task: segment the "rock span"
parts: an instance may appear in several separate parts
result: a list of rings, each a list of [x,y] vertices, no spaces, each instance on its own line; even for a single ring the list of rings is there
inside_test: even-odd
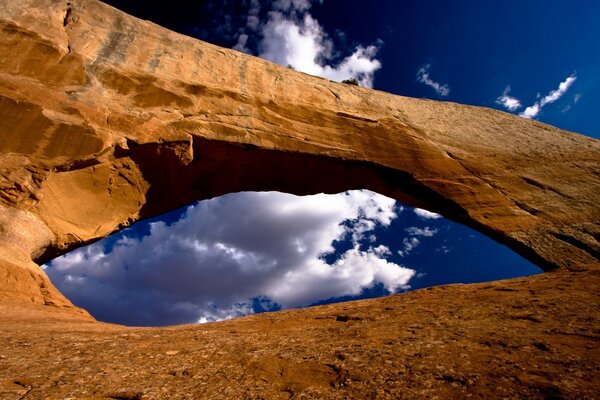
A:
[[[491,318],[492,305],[474,300],[488,295],[500,301],[499,307],[511,307],[509,291],[519,292],[519,318],[492,317],[499,330],[534,321],[551,299],[568,302],[555,314],[544,311],[546,333],[565,323],[577,325],[577,342],[594,354],[587,365],[583,360],[558,366],[556,374],[575,367],[580,375],[554,383],[549,364],[564,358],[571,335],[558,340],[561,350],[541,358],[543,378],[516,379],[514,394],[526,386],[538,394],[547,391],[585,397],[598,381],[598,282],[600,245],[600,141],[495,110],[457,104],[407,98],[309,76],[241,53],[204,43],[129,16],[96,0],[5,0],[0,9],[0,262],[2,320],[14,328],[24,321],[53,320],[46,328],[65,344],[64,330],[91,329],[107,335],[117,329],[85,321],[92,319],[57,292],[38,265],[70,250],[103,237],[138,220],[165,212],[193,201],[240,190],[276,190],[299,194],[366,188],[461,222],[503,243],[549,272],[541,278],[411,294],[389,302],[398,305],[421,297],[430,311],[438,314],[445,307],[439,296],[464,296],[473,323]],[[326,377],[330,390],[347,385],[347,377],[337,364],[272,367],[300,374],[313,370]],[[469,388],[469,377],[441,374],[441,386]],[[223,326],[250,330],[254,320],[259,326],[271,317],[255,317]],[[495,356],[510,354],[510,344],[491,342],[486,351]],[[298,315],[320,315],[318,309],[281,314],[293,327]],[[361,334],[387,338],[367,318]],[[325,340],[334,343],[345,333],[327,328]],[[13,380],[16,390],[38,388],[38,384]],[[416,343],[434,345],[432,337],[415,332]],[[456,335],[467,327],[456,320],[446,328]],[[367,303],[383,315],[387,299]],[[473,337],[459,335],[458,343],[473,345]],[[538,331],[518,331],[532,341]],[[20,329],[2,331],[14,339]],[[528,303],[526,287],[532,287]],[[491,370],[484,379],[493,379]]]

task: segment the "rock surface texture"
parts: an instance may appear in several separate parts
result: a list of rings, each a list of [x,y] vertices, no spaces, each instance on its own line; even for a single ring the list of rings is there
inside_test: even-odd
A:
[[[451,398],[455,397],[594,398],[600,393],[600,141],[494,110],[457,104],[406,98],[309,76],[241,53],[207,44],[137,19],[95,0],[3,0],[0,4],[0,337],[0,395],[9,398],[290,398]],[[441,287],[387,298],[257,316],[217,324],[160,329],[134,329],[98,323],[67,300],[53,287],[38,264],[139,221],[197,200],[241,190],[276,190],[299,194],[334,192],[365,187],[409,204],[434,211],[476,229],[507,245],[548,272],[541,276],[478,285]]]

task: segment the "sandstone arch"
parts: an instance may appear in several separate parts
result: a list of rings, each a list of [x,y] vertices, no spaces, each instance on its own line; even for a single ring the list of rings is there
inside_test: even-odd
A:
[[[8,1],[0,15],[3,38],[1,71],[0,102],[1,199],[3,268],[5,276],[20,275],[25,267],[31,277],[21,276],[21,297],[63,303],[30,259],[40,262],[113,232],[140,218],[167,211],[190,201],[239,190],[280,190],[300,194],[369,188],[411,204],[432,210],[470,226],[506,244],[547,271],[555,269],[582,270],[598,267],[600,211],[598,207],[600,143],[596,140],[489,109],[401,97],[309,76],[234,51],[222,49],[166,30],[151,23],[133,18],[97,1],[61,2],[46,0],[31,0],[24,2]]]
[[[0,7],[0,328],[3,346],[0,394],[24,392],[34,399],[100,393],[111,398],[141,398],[138,393],[120,389],[143,385],[151,393],[161,393],[164,371],[152,376],[156,354],[177,355],[171,348],[198,349],[198,334],[209,344],[200,349],[220,359],[211,366],[202,363],[202,372],[173,370],[172,377],[183,379],[197,373],[210,381],[228,371],[238,377],[213,386],[206,396],[275,396],[317,386],[323,398],[361,393],[368,397],[401,375],[406,383],[394,392],[414,398],[500,395],[592,398],[598,391],[599,258],[600,246],[600,141],[490,109],[402,97],[314,78],[240,53],[203,43],[129,16],[95,0],[5,0]],[[539,276],[481,285],[441,287],[373,301],[286,312],[212,326],[160,331],[133,331],[92,322],[57,291],[36,264],[119,229],[139,219],[165,211],[194,200],[239,190],[281,190],[293,193],[333,192],[353,188],[368,188],[467,224],[509,246],[550,273]],[[75,373],[85,374],[85,383],[55,373],[55,364],[38,362],[61,354]],[[234,358],[245,352],[234,335],[239,330],[252,337],[260,359]],[[378,353],[356,351],[344,332],[351,332]],[[115,368],[115,359],[126,367],[135,353],[139,377],[123,378],[132,370]],[[180,379],[171,394],[174,399],[197,387]],[[90,360],[110,373],[93,377],[82,369]],[[281,343],[310,361],[299,362],[282,357]],[[72,344],[84,330],[90,341],[76,343],[83,352],[72,359]],[[365,368],[385,381],[354,374]],[[303,336],[307,329],[318,333],[319,341]],[[193,366],[203,353],[182,359]],[[359,383],[342,392],[348,377]],[[144,335],[144,345],[135,348],[139,335]],[[351,359],[337,350],[349,348]],[[469,364],[455,356],[468,354]],[[25,381],[20,376],[35,373],[35,377]],[[221,348],[233,349],[224,359]],[[107,336],[116,347],[105,346]],[[394,344],[394,353],[382,351]],[[499,380],[506,390],[494,388]]]

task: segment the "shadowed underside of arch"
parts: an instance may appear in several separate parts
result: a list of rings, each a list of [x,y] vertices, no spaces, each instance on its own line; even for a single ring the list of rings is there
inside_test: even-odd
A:
[[[592,398],[598,391],[598,356],[600,217],[600,143],[594,139],[490,109],[402,97],[317,78],[189,38],[132,17],[94,0],[5,0],[0,9],[0,315],[3,352],[0,394],[26,393],[33,398],[100,395],[111,398],[160,398],[168,386],[173,399],[193,393],[233,398],[274,397],[302,392],[318,398],[373,397],[385,386],[388,396],[460,398],[466,395]],[[411,205],[435,211],[489,235],[542,267],[549,274],[483,285],[441,287],[388,298],[252,317],[207,327],[185,327],[178,330],[135,330],[95,323],[57,291],[37,264],[114,232],[138,220],[177,208],[191,201],[243,190],[278,190],[296,194],[331,193],[357,188],[371,189]],[[86,379],[71,378],[39,359],[69,360],[69,368]],[[82,351],[73,359],[73,345],[84,329],[86,341],[75,343]],[[82,368],[94,364],[105,372],[92,376]],[[196,386],[204,380],[217,383],[209,388]],[[166,372],[175,380],[178,384],[166,384]],[[207,364],[203,356],[219,362]],[[244,331],[243,341],[234,335]]]

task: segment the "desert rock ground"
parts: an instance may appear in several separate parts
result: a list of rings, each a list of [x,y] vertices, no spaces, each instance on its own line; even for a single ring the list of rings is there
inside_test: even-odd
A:
[[[335,399],[447,399],[452,398],[597,399],[600,379],[600,342],[598,294],[599,273],[588,273],[582,285],[580,274],[554,272],[537,276],[483,284],[442,286],[384,298],[257,315],[218,323],[161,328],[132,328],[57,317],[55,313],[43,313],[39,308],[1,309],[0,394],[1,398],[52,399],[197,399],[201,398],[244,399],[330,398]]]

